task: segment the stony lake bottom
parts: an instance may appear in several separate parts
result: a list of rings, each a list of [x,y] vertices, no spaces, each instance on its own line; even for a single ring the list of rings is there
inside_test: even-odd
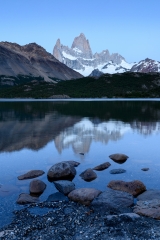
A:
[[[156,100],[137,100],[91,101],[53,101],[23,100],[11,101],[1,100],[0,103],[0,227],[10,223],[13,216],[12,211],[23,208],[23,206],[17,205],[16,201],[20,193],[29,193],[29,184],[32,180],[18,180],[17,177],[27,171],[37,169],[45,171],[44,175],[37,177],[46,183],[47,187],[44,192],[40,197],[40,201],[46,201],[49,195],[58,192],[53,183],[49,182],[47,178],[47,171],[52,165],[61,161],[74,160],[81,163],[76,169],[77,173],[73,181],[75,184],[76,188],[85,187],[93,187],[105,191],[110,180],[121,180],[125,181],[140,180],[146,185],[147,189],[160,189],[159,181],[160,175],[160,101]],[[92,168],[107,161],[112,165],[109,168],[101,172],[96,171],[97,178],[90,182],[86,182],[79,176],[81,172],[88,168]],[[129,156],[126,162],[119,164],[110,159],[109,155],[116,153],[123,153]],[[123,168],[127,172],[120,174],[111,174],[110,170]],[[149,167],[149,170],[145,172],[140,169]]]

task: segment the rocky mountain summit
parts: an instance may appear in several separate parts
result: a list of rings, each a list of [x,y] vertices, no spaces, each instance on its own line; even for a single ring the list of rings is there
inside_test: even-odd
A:
[[[100,69],[94,69],[89,76],[89,77],[93,77],[98,78],[105,73],[102,72],[98,70]]]
[[[23,46],[21,46],[15,43],[5,42],[0,42],[0,75],[9,76],[27,75],[29,76],[40,77],[44,78],[45,81],[52,81],[52,79],[62,79],[64,80],[76,78],[80,78],[81,76],[80,74],[67,67],[67,66],[58,61],[53,55],[49,53],[42,47],[35,43],[31,43]]]
[[[70,49],[68,46],[61,45],[60,39],[58,39],[55,46],[53,50],[53,56],[59,60],[61,62],[65,64],[69,67],[75,70],[85,76],[88,76],[94,69],[98,69],[98,70],[103,72],[104,73],[113,73],[129,71],[133,65],[126,62],[124,58],[120,54],[116,53],[110,54],[108,50],[104,50],[100,53],[97,53],[93,54],[90,46],[89,41],[88,41],[83,33],[82,33],[77,37],[75,38]]]
[[[88,59],[91,58],[92,58],[92,51],[90,47],[89,41],[88,41],[83,33],[81,33],[80,36],[75,38],[72,44],[72,47],[71,47],[76,53],[77,51],[79,55],[81,52],[81,57],[83,54],[83,57]]]
[[[131,69],[132,72],[141,72],[145,73],[152,72],[160,72],[160,62],[147,58],[146,59],[141,61],[133,66]]]

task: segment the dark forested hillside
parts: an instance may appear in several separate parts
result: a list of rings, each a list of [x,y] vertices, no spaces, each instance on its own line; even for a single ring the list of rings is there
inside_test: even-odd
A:
[[[21,85],[10,87],[6,89],[0,89],[0,97],[3,98],[63,98],[62,94],[71,98],[110,98],[114,97],[118,98],[120,97],[129,98],[140,98],[147,97],[156,98],[160,97],[160,73],[151,73],[147,74],[143,73],[131,73],[129,72],[121,74],[112,74],[114,75],[106,74],[102,75],[101,77],[97,79],[92,77],[87,77],[79,79],[67,81],[60,81],[57,83],[49,83],[42,81],[34,80],[27,83],[27,81]]]

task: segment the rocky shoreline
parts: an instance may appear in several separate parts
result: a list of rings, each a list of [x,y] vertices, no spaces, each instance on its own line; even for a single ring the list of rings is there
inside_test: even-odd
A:
[[[13,239],[20,240],[24,239],[29,240],[44,240],[51,239],[60,240],[64,239],[71,240],[93,239],[99,240],[108,239],[119,240],[124,239],[128,240],[130,239],[139,240],[160,239],[160,233],[159,229],[160,225],[160,221],[144,217],[131,213],[119,213],[122,211],[111,208],[107,208],[103,209],[92,206],[86,206],[70,201],[61,201],[57,202],[43,202],[36,204],[27,205],[24,209],[14,212],[15,216],[13,222],[0,230],[0,239],[5,240],[9,240]]]
[[[113,180],[108,183],[108,189],[103,192],[94,188],[75,188],[75,184],[72,181],[76,174],[76,168],[80,163],[73,161],[63,161],[52,166],[48,171],[47,176],[49,181],[53,182],[59,192],[51,194],[46,201],[40,202],[39,197],[45,189],[46,185],[43,181],[36,179],[30,182],[29,190],[30,194],[25,193],[21,193],[17,200],[17,204],[25,205],[23,209],[14,211],[14,217],[12,222],[8,225],[0,229],[0,239],[5,240],[15,239],[19,240],[24,239],[30,240],[35,239],[50,239],[61,240],[65,239],[70,240],[97,239],[95,240],[112,239],[119,240],[124,239],[128,240],[133,239],[137,240],[160,239],[160,190],[147,190],[145,185],[141,181],[137,180],[129,182],[118,180]],[[80,174],[81,178],[86,181],[91,181],[98,177],[94,171],[100,171],[107,169],[112,164],[105,162],[93,168],[87,169]],[[37,178],[45,173],[41,170],[32,170],[18,177],[19,180]],[[123,162],[129,157],[123,154],[114,154],[109,156],[112,160]],[[114,169],[114,174],[120,174],[126,171],[122,169]],[[144,171],[148,171],[147,167]]]

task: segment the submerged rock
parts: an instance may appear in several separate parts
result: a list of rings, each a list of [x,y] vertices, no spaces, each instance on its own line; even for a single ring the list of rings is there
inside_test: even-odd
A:
[[[19,196],[18,200],[16,202],[19,204],[23,204],[21,205],[32,203],[36,203],[40,200],[36,197],[32,197],[31,195],[25,193],[21,193]]]
[[[14,185],[7,185],[3,184],[5,185],[0,185],[0,196],[3,197],[8,196],[20,191],[19,187],[18,187]]]
[[[97,174],[90,168],[86,170],[79,175],[79,177],[80,175],[83,180],[84,178],[84,180],[89,182],[97,178]]]
[[[71,192],[70,192],[68,196],[70,200],[81,203],[81,204],[88,205],[92,202],[94,198],[98,196],[101,192],[102,191],[92,188],[78,188],[80,189],[76,189]]]
[[[129,158],[127,155],[118,153],[117,154],[113,154],[109,156],[111,159],[117,163],[122,164]]]
[[[137,180],[129,182],[127,182],[119,180],[113,180],[109,182],[108,187],[115,190],[118,190],[127,192],[133,195],[134,196],[136,196],[145,191],[146,191],[146,187],[141,181]]]
[[[144,171],[148,171],[150,169],[148,168],[143,168],[140,170]]]
[[[63,194],[59,192],[56,192],[56,193],[49,195],[49,198],[48,196],[47,202],[55,202],[64,201],[68,201],[68,197],[67,197]]]
[[[118,174],[125,173],[127,171],[123,169],[112,169],[111,171],[110,169],[110,174]]]
[[[66,180],[58,180],[60,181],[55,181],[54,184],[57,189],[58,190],[65,195],[67,195],[72,191],[75,189],[75,184],[73,182]]]
[[[31,181],[29,191],[30,189],[30,193],[35,194],[39,194],[43,193],[44,189],[45,191],[46,185],[43,181],[36,179],[38,180],[33,180]]]
[[[83,155],[85,154],[81,152],[78,154]]]
[[[106,163],[103,163],[93,168],[93,170],[101,171],[106,169],[110,166],[112,165],[108,162],[104,162]]]
[[[62,162],[58,163],[52,166],[49,170],[47,174],[49,181],[64,180],[71,180],[75,177],[76,173],[76,171],[74,167],[70,164],[67,162]]]
[[[42,170],[32,170],[22,175],[18,176],[19,181],[20,180],[29,179],[35,178],[44,174],[45,172]]]

